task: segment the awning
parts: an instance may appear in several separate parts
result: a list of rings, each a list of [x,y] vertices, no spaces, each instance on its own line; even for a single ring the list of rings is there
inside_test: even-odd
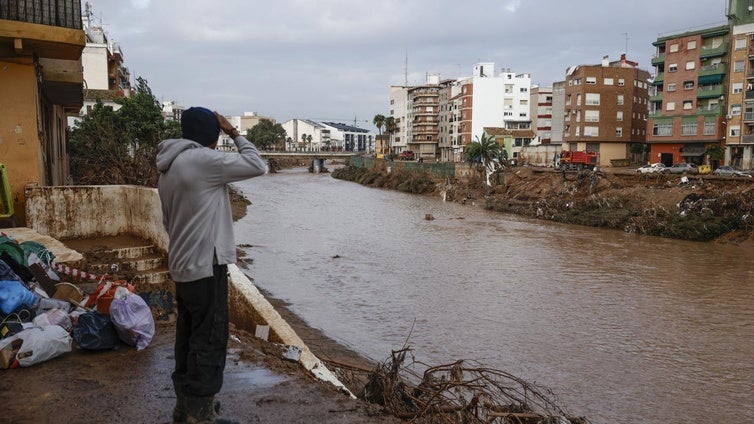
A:
[[[706,150],[705,146],[703,145],[685,145],[681,154],[681,156],[700,156],[704,154]]]
[[[719,74],[718,75],[714,75],[702,76],[699,77],[698,81],[700,85],[713,84],[721,83],[723,75]]]

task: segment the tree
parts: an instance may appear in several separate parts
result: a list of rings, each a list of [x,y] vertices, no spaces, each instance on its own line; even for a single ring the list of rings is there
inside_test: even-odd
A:
[[[71,176],[75,184],[126,184],[156,186],[158,175],[155,163],[157,144],[163,139],[180,137],[180,127],[179,123],[167,123],[162,116],[161,109],[146,80],[139,76],[133,97],[116,100],[121,107],[117,111],[98,100],[90,113],[75,125],[68,139],[68,147]]]
[[[385,132],[388,136],[388,141],[387,152],[388,154],[392,153],[392,135],[398,130],[397,124],[394,117],[390,116],[385,119]]]
[[[311,152],[312,145],[311,147],[312,140],[312,136],[310,133],[308,136],[307,134],[306,140],[309,146],[308,147]]]
[[[482,163],[486,172],[486,185],[491,187],[490,178],[495,169],[495,164],[494,159],[502,155],[502,147],[497,143],[493,137],[483,132],[481,139],[476,135],[476,140],[467,145],[464,152],[465,160],[468,162],[475,162]]]
[[[384,127],[386,119],[384,115],[380,114],[376,114],[373,119],[373,123],[378,130],[379,135],[381,140],[382,138],[382,128]],[[385,153],[383,150],[381,153]],[[384,151],[384,147],[383,145],[383,149]]]
[[[256,145],[260,149],[265,150],[285,142],[286,132],[281,124],[273,124],[271,120],[267,119],[261,119],[258,123],[251,128],[247,130],[247,139]]]
[[[706,152],[705,152],[714,168],[718,168],[717,167],[720,161],[724,158],[725,154],[725,149],[718,144],[714,144],[707,146]]]

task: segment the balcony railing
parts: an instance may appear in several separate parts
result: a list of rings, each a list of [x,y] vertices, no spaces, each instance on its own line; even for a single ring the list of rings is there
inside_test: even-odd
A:
[[[654,67],[660,64],[665,62],[666,53],[660,53],[653,56],[651,63]]]
[[[716,75],[725,75],[727,67],[725,63],[719,63],[717,64],[709,65],[700,67],[698,75],[699,77],[703,76]]]
[[[754,135],[743,135],[742,138],[742,142],[745,143],[754,143]]]
[[[754,121],[754,112],[745,112],[743,115],[743,120],[746,121]]]
[[[720,84],[709,86],[699,86],[697,90],[697,98],[710,98],[719,97],[723,95],[724,91],[724,85]]]
[[[700,57],[701,59],[718,56],[722,56],[728,52],[728,43],[721,43],[718,47],[706,46],[702,46],[700,53]]]
[[[718,115],[722,112],[720,106],[716,106],[718,107],[711,107],[713,108],[707,107],[701,107],[697,108],[697,112],[698,114],[707,115]]]
[[[81,17],[82,13],[80,0],[5,0],[0,3],[0,19],[38,24],[54,26],[80,30],[82,27]]]

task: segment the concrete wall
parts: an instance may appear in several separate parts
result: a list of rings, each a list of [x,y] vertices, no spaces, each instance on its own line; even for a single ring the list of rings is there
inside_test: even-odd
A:
[[[384,159],[380,159],[368,157],[352,156],[349,160],[349,165],[362,168],[384,171],[389,167],[392,172],[403,170],[410,171],[422,171],[430,173],[439,178],[446,178],[448,177],[466,181],[476,173],[482,176],[474,165],[466,163],[454,163],[448,162],[428,163],[424,163],[400,161],[388,161]]]
[[[163,227],[160,201],[156,189],[137,186],[111,185],[102,186],[32,187],[26,190],[27,205],[26,203],[27,226],[42,234],[46,234],[58,239],[98,237],[129,233],[149,240],[159,248],[167,252],[168,239]]]

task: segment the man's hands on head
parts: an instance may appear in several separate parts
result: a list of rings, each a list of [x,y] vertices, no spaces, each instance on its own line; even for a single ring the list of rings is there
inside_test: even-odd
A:
[[[239,135],[238,130],[229,123],[226,118],[221,115],[215,111],[214,113],[217,118],[219,124],[222,131],[229,135],[233,138],[237,137]]]

